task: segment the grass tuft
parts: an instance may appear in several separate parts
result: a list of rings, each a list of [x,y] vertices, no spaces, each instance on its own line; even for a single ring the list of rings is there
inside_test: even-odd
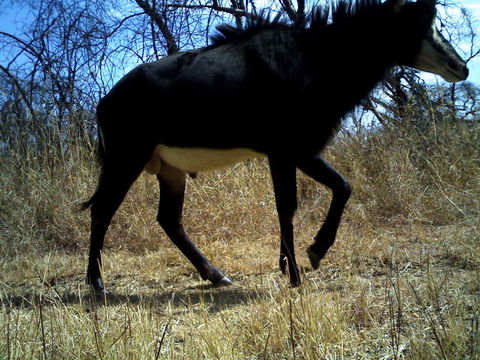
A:
[[[200,174],[199,179],[189,179],[184,217],[187,230],[206,256],[235,280],[233,287],[214,289],[200,279],[193,268],[165,236],[155,220],[159,193],[155,176],[141,175],[115,216],[106,239],[104,273],[110,295],[95,298],[84,284],[89,222],[88,212],[79,212],[77,205],[89,197],[95,188],[96,166],[91,155],[78,148],[69,155],[47,154],[37,158],[11,154],[0,162],[0,260],[0,353],[4,359],[410,359],[480,359],[480,223],[480,157],[478,124],[439,124],[422,132],[406,126],[399,129],[340,135],[324,155],[351,183],[354,191],[340,227],[337,241],[317,271],[311,271],[305,251],[325,217],[331,194],[298,172],[299,209],[295,222],[299,263],[303,280],[302,288],[292,289],[278,270],[279,232],[267,163],[256,159],[222,171]]]

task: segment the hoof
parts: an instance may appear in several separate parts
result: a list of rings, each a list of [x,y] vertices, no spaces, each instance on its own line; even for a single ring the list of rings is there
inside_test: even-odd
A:
[[[311,245],[307,250],[307,254],[309,259],[310,259],[310,263],[315,271],[316,270],[320,267],[320,260],[322,260],[323,256],[319,256],[312,247]]]
[[[229,286],[233,285],[233,281],[229,278],[226,276],[220,279],[220,280],[213,284],[215,288],[216,287],[220,287]]]
[[[100,294],[106,294],[107,292],[100,277],[98,277],[93,279],[87,278],[87,282],[95,292],[95,293]]]
[[[300,276],[298,270],[297,271],[294,275],[290,277],[290,283],[291,287],[299,287],[301,285],[301,281]]]

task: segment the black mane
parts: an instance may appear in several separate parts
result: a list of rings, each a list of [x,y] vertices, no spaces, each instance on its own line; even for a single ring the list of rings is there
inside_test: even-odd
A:
[[[216,27],[216,33],[210,37],[211,43],[211,47],[217,47],[229,43],[235,43],[250,39],[250,38],[259,33],[266,30],[280,28],[287,28],[290,26],[282,14],[278,14],[272,19],[269,12],[263,9],[259,14],[255,14],[247,17],[247,20],[244,28],[240,28],[227,24],[221,24]]]
[[[229,43],[235,43],[247,40],[259,33],[266,30],[288,28],[298,31],[304,30],[309,28],[314,29],[319,29],[331,24],[336,24],[344,22],[352,17],[366,12],[373,8],[377,8],[381,4],[380,0],[340,0],[330,5],[318,6],[313,7],[310,12],[298,18],[294,23],[290,22],[281,13],[272,18],[270,11],[264,10],[257,14],[254,14],[248,17],[244,28],[238,28],[228,24],[221,24],[216,27],[216,33],[210,37],[211,43],[210,48],[217,47]]]

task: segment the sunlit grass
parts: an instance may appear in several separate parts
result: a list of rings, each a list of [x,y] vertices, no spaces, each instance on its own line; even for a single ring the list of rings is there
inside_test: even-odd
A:
[[[297,255],[304,285],[293,290],[278,270],[279,233],[267,164],[263,161],[252,161],[221,171],[203,174],[188,181],[185,215],[185,227],[208,258],[236,281],[232,287],[215,289],[200,279],[193,267],[168,240],[155,221],[159,189],[155,177],[142,174],[117,213],[108,234],[104,254],[104,278],[110,293],[105,297],[94,297],[84,283],[89,225],[88,213],[79,213],[75,204],[88,198],[95,186],[95,164],[85,155],[65,159],[62,166],[50,167],[41,162],[12,157],[0,164],[1,243],[0,284],[0,358],[11,359],[476,359],[480,358],[480,222],[480,153],[478,147],[478,127],[437,127],[434,140],[426,145],[423,137],[403,137],[391,132],[373,133],[363,138],[340,137],[325,155],[351,182],[354,190],[335,243],[317,271],[311,271],[305,251],[323,220],[331,194],[299,173],[299,210],[295,220]]]

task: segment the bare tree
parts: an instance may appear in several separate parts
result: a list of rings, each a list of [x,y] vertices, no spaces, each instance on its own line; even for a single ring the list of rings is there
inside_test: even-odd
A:
[[[105,9],[89,2],[71,2],[59,0],[40,0],[30,4],[33,14],[32,21],[26,24],[19,34],[0,33],[0,43],[9,52],[3,51],[0,70],[9,81],[9,86],[13,91],[3,93],[0,99],[0,106],[4,109],[2,117],[5,116],[5,104],[21,102],[25,111],[15,114],[18,128],[29,128],[28,132],[20,142],[30,143],[29,151],[53,148],[62,152],[66,151],[69,143],[80,141],[90,144],[93,132],[94,122],[93,109],[100,96],[106,91],[105,77],[102,68],[109,50],[107,41],[108,30],[102,16]],[[3,143],[11,140],[4,138]]]
[[[0,32],[0,45],[3,50],[0,54],[0,114],[2,118],[0,133],[0,144],[5,151],[12,143],[11,137],[17,137],[16,144],[23,143],[28,151],[54,147],[62,152],[67,151],[69,144],[80,141],[90,147],[95,137],[95,107],[98,101],[122,74],[139,63],[157,60],[171,53],[208,45],[209,38],[217,24],[227,22],[240,28],[244,26],[246,17],[258,14],[259,6],[256,0],[72,0],[17,0],[30,9],[31,18],[18,33]],[[478,106],[478,90],[472,85],[452,86],[439,92],[423,82],[414,71],[399,68],[386,81],[383,88],[375,93],[363,106],[384,126],[423,116],[435,105],[446,109],[443,115],[461,110],[459,117],[471,119]],[[480,49],[470,13],[449,0],[441,0],[446,11],[442,13],[438,24],[449,40],[462,47],[466,58],[470,60],[479,55]],[[303,0],[268,0],[261,3],[273,13],[281,13],[292,22],[303,16],[310,5]],[[357,116],[354,121],[361,126],[362,116]],[[417,110],[416,114],[410,113],[412,108]]]

